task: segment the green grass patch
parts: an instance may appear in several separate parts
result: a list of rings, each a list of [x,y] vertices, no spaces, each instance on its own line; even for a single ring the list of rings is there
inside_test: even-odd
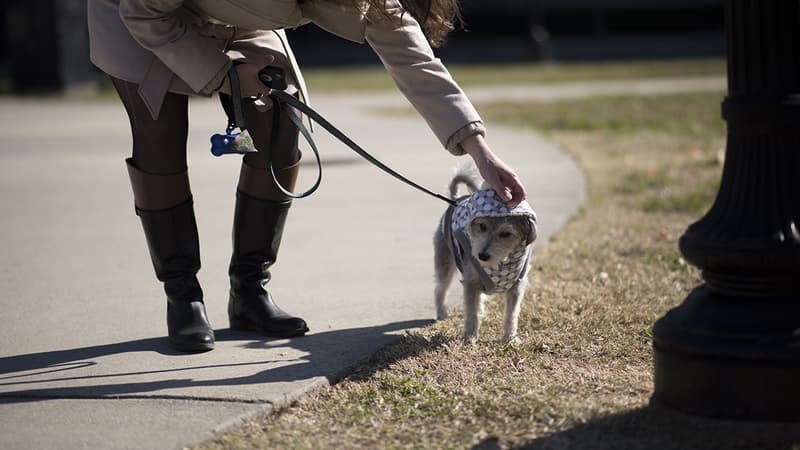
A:
[[[645,191],[661,190],[670,185],[672,181],[666,173],[649,171],[631,171],[622,176],[615,188],[615,192],[622,194],[633,194]]]
[[[707,60],[665,60],[643,61],[617,61],[601,63],[539,63],[513,64],[498,66],[489,65],[449,66],[453,75],[461,84],[469,85],[546,83],[556,83],[637,79],[706,76],[725,76],[725,62],[720,59],[709,59]]]
[[[641,205],[644,210],[648,212],[681,213],[681,212],[697,214],[701,214],[708,210],[716,196],[718,184],[710,184],[707,186],[699,186],[698,189],[688,192],[670,192],[669,190],[652,196],[642,201]]]
[[[551,130],[617,133],[631,134],[645,132],[661,132],[679,136],[694,137],[717,136],[724,132],[724,123],[721,119],[719,106],[724,97],[724,93],[716,92],[694,93],[648,96],[616,96],[548,102],[546,106],[533,107],[527,104],[508,102],[481,105],[480,110],[482,114],[496,120],[518,125],[531,126],[546,131]]]
[[[719,59],[703,60],[619,61],[600,63],[527,63],[480,65],[448,65],[451,74],[462,86],[482,86],[491,85],[559,83],[572,82],[697,76],[725,76],[725,62]],[[358,90],[377,91],[394,89],[394,85],[390,77],[381,65],[333,68],[307,68],[303,73],[310,90],[321,92]]]

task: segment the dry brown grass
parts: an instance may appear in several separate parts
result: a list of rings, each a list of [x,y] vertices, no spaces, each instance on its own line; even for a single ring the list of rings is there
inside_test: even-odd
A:
[[[666,311],[683,300],[700,279],[698,271],[686,265],[676,248],[679,236],[710,204],[720,172],[719,151],[724,143],[721,123],[713,118],[694,132],[661,129],[657,119],[650,125],[637,122],[639,114],[631,110],[624,130],[610,131],[602,125],[561,126],[548,134],[574,155],[589,177],[589,202],[551,242],[536,251],[531,287],[519,322],[523,344],[505,348],[492,340],[498,333],[501,305],[490,301],[481,342],[473,346],[459,344],[460,316],[411,333],[372,358],[369,363],[331,389],[307,398],[280,414],[256,419],[201,446],[205,449],[228,448],[524,448],[537,449],[608,448],[800,448],[800,427],[796,425],[739,423],[689,417],[649,405],[652,388],[651,324]],[[716,95],[662,98],[667,111],[702,108],[716,118],[721,93]],[[536,125],[555,109],[542,105],[516,106],[515,119],[529,112],[527,123]],[[511,106],[484,108],[490,116],[501,117]],[[621,108],[625,100],[605,99]]]

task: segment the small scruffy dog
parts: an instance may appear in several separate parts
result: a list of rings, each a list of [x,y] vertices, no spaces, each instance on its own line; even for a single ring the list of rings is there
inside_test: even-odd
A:
[[[442,217],[434,237],[435,287],[436,320],[446,319],[448,314],[445,304],[446,294],[456,270],[460,270],[462,277],[465,320],[464,324],[463,341],[473,343],[477,341],[485,294],[504,293],[506,298],[505,313],[501,343],[517,342],[518,315],[527,285],[527,276],[533,244],[536,237],[536,214],[525,201],[514,208],[509,208],[499,200],[493,190],[485,185],[479,190],[477,186],[477,178],[473,172],[462,169],[457,172],[449,185],[450,196],[457,202],[457,206],[450,206]],[[462,183],[469,189],[470,195],[457,198],[458,188]]]

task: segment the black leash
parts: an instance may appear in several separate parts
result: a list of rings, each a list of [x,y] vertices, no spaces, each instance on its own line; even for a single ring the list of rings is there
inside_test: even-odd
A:
[[[274,144],[277,137],[279,114],[281,108],[287,105],[295,108],[306,115],[364,159],[390,175],[412,187],[451,205],[457,205],[454,200],[432,191],[414,182],[395,171],[370,154],[310,107],[295,97],[285,92],[287,85],[284,71],[279,67],[267,66],[259,72],[259,78],[263,83],[271,88],[270,98],[273,100],[276,110],[273,116],[273,128],[272,139]],[[305,192],[299,194],[291,192],[283,187],[275,175],[274,169],[270,163],[271,172],[275,183],[284,194],[292,198],[303,198],[312,194],[320,186],[322,173],[322,166],[318,150],[309,132],[303,123],[301,118],[287,110],[287,115],[307,141],[315,155],[318,167],[318,177],[313,186]],[[241,96],[237,71],[232,68],[230,78],[234,110],[235,125],[244,130],[244,119],[241,108]]]
[[[288,104],[302,112],[321,126],[332,135],[346,145],[360,156],[366,160],[390,175],[412,187],[452,205],[456,204],[453,200],[430,190],[414,182],[390,168],[365,150],[353,141],[323,117],[307,105],[296,98],[283,91],[272,89],[270,97],[279,102]],[[295,123],[313,148],[311,137],[298,117]],[[297,117],[293,115],[289,116],[293,118]]]

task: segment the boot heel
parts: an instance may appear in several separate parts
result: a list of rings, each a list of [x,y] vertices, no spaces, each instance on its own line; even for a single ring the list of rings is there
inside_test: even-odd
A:
[[[230,329],[242,331],[248,331],[256,329],[251,323],[251,322],[246,319],[236,318],[229,318]]]

